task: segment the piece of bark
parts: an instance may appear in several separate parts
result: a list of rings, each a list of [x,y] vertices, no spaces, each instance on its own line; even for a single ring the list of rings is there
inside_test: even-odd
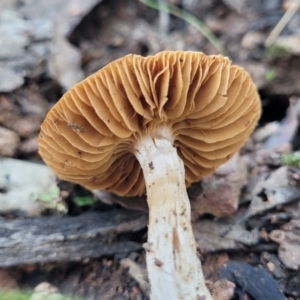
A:
[[[255,300],[284,300],[286,299],[276,281],[263,269],[255,268],[250,265],[246,263],[235,261],[227,261],[220,270],[219,273],[221,278],[225,278],[232,282],[236,285],[237,292],[242,295],[246,293],[251,296]]]
[[[104,212],[94,212],[86,213],[76,217],[50,216],[29,219],[8,221],[9,220],[0,220],[0,267],[6,267],[21,264],[26,264],[46,262],[71,261],[79,261],[86,258],[96,258],[105,255],[112,255],[120,253],[126,253],[142,249],[141,244],[127,240],[119,241],[115,240],[119,234],[138,231],[147,226],[147,215],[140,212],[121,210],[117,209]]]
[[[258,229],[254,229],[250,231],[246,229],[244,224],[237,224],[243,214],[241,209],[240,212],[230,219],[229,218],[225,219],[204,220],[204,219],[193,223],[193,227],[195,238],[201,253],[210,253],[218,251],[238,250],[242,250],[251,249],[257,245],[260,238]]]

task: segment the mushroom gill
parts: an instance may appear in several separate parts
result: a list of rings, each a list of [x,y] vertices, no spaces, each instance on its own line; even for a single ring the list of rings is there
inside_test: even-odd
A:
[[[195,52],[175,52],[166,51],[145,58],[137,55],[128,55],[109,64],[68,91],[48,114],[42,126],[39,141],[39,151],[45,162],[57,173],[60,178],[78,183],[89,189],[104,189],[120,195],[133,196],[145,193],[145,184],[142,170],[134,154],[136,141],[147,134],[153,136],[162,135],[171,140],[184,164],[186,172],[186,182],[187,186],[214,171],[216,167],[225,162],[242,146],[254,128],[260,115],[260,102],[256,89],[249,76],[243,69],[231,64],[230,60],[219,55],[211,56]]]

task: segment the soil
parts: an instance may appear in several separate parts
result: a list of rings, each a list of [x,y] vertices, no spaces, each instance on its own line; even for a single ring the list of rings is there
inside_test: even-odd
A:
[[[259,129],[273,121],[282,121],[290,104],[290,98],[300,96],[300,56],[286,45],[285,49],[278,47],[267,49],[264,43],[273,28],[277,25],[291,1],[284,0],[223,1],[169,0],[173,5],[190,12],[205,24],[216,36],[233,62],[242,66],[250,73],[258,87],[262,102],[263,112],[259,125]],[[159,21],[163,16],[157,11],[136,0],[102,0],[86,14],[67,36],[69,42],[80,50],[81,58],[81,67],[85,78],[110,62],[129,53],[144,55],[150,55],[163,50],[182,50],[201,51],[207,54],[218,54],[217,50],[202,34],[184,20],[170,15],[166,25],[159,25]],[[0,269],[0,289],[23,289],[32,291],[39,283],[47,282],[56,287],[61,294],[89,300],[103,299],[149,299],[147,291],[120,261],[125,258],[129,258],[138,265],[145,266],[144,251],[81,259],[79,262],[55,262],[17,265]],[[212,283],[220,278],[219,268],[227,261],[234,260],[262,269],[275,280],[286,297],[291,300],[300,299],[300,287],[299,264],[294,268],[288,267],[284,260],[280,243],[272,241],[269,234],[275,230],[287,232],[283,226],[300,219],[299,207],[299,195],[288,203],[286,199],[282,203],[248,218],[244,228],[249,231],[257,229],[259,241],[253,246],[240,247],[239,242],[230,247],[215,247],[215,251],[199,247],[206,277]],[[37,141],[40,126],[47,112],[66,91],[57,78],[49,73],[46,60],[41,62],[29,69],[24,77],[24,83],[13,91],[0,93],[0,130],[5,130],[5,145],[0,144],[0,156],[11,157],[30,162],[42,162],[38,154]],[[274,161],[274,152],[268,154],[256,153],[259,147],[263,148],[261,143],[252,137],[241,151],[251,166],[251,171],[241,193],[239,212],[226,218],[232,221],[235,216],[248,208],[250,200],[246,197],[252,190],[253,179],[258,174],[271,174],[283,165]],[[119,201],[112,205],[98,203],[81,207],[75,204],[74,197],[92,195],[80,186],[60,181],[59,186],[68,205],[67,216],[77,216],[88,211],[105,211],[113,208],[122,209]],[[300,37],[300,13],[298,10],[279,35],[286,37]],[[231,299],[282,299],[272,295],[258,296],[236,282],[237,289]],[[145,229],[122,236],[122,239],[143,243],[147,240]],[[286,141],[293,149],[298,149],[300,142],[298,126],[295,126],[296,134]],[[293,181],[292,185],[298,188],[300,171],[292,168],[289,172],[289,182]],[[24,218],[13,212],[2,213],[2,220]],[[212,221],[216,218],[210,214],[196,217],[197,221]],[[294,245],[300,251],[299,232],[295,225],[294,233],[299,242]],[[55,213],[50,210],[43,213],[50,215]],[[257,159],[260,154],[261,160]]]

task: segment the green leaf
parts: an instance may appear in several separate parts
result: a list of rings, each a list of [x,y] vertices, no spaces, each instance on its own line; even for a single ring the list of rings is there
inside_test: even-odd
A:
[[[93,196],[76,196],[74,199],[74,201],[75,205],[79,207],[93,205],[95,202],[95,198],[94,200]]]
[[[38,195],[39,200],[40,200],[44,202],[50,203],[51,202],[59,197],[59,193],[60,191],[57,185],[55,184],[53,184],[46,193],[45,193]]]
[[[265,78],[267,82],[271,82],[275,79],[276,75],[276,71],[273,69],[268,69],[265,74]]]
[[[0,300],[30,300],[31,296],[32,298],[32,293],[31,293],[27,291],[22,291],[13,290],[9,291],[0,291]],[[78,298],[69,297],[61,295],[58,297],[60,298],[56,297],[55,299],[68,300],[81,300]],[[34,299],[47,300],[54,299],[51,295],[50,293],[48,296],[44,295],[39,296],[41,297],[36,298]]]
[[[24,292],[16,291],[0,291],[0,300],[29,300],[31,296],[31,294],[27,292],[23,291]]]
[[[286,46],[277,44],[275,44],[268,48],[267,47],[267,52],[271,58],[278,58],[286,56],[289,52]]]
[[[288,154],[286,154],[282,155],[282,162],[287,165],[296,166],[294,167],[300,168],[300,151],[296,151],[296,152]]]

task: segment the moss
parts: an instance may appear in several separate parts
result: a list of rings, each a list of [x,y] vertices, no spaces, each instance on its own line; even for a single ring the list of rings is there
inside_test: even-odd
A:
[[[298,151],[288,154],[286,154],[282,155],[282,163],[288,165],[294,166],[298,168],[300,168],[300,151]]]

